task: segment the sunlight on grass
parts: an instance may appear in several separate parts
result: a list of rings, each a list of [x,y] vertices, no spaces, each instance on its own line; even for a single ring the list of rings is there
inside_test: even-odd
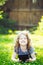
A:
[[[43,36],[37,35],[38,36],[35,35],[30,36],[32,37],[33,43],[34,46],[37,47],[43,48]]]
[[[8,30],[9,33],[13,33],[12,30]]]
[[[0,43],[9,43],[13,42],[14,39],[16,35],[12,34],[13,35],[0,35]]]

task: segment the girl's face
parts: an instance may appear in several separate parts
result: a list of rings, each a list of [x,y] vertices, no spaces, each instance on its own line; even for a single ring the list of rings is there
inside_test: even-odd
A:
[[[19,38],[19,44],[22,45],[27,45],[27,37],[23,34],[21,34]]]

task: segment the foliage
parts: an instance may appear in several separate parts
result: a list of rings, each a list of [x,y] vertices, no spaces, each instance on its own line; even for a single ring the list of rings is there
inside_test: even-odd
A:
[[[3,6],[6,2],[8,0],[0,0],[0,6]]]
[[[37,28],[37,29],[34,33],[36,34],[43,35],[43,15],[40,20],[39,25]]]
[[[3,34],[12,33],[15,29],[14,25],[15,26],[17,24],[15,20],[12,20],[8,18],[8,13],[4,13],[3,11],[0,11],[0,33],[5,33]]]
[[[0,11],[0,19],[3,19],[2,13],[4,12],[2,11]]]

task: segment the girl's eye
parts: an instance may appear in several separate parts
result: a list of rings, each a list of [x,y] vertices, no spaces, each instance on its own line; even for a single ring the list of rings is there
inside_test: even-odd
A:
[[[19,38],[22,39],[28,39],[26,38]]]

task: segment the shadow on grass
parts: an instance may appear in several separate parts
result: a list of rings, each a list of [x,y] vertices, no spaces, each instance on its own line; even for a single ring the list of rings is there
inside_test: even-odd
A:
[[[5,34],[3,35],[10,34],[15,34],[19,31],[27,30],[30,31],[31,34],[34,34],[34,31],[38,29],[37,28],[40,26],[38,25],[37,26],[27,27],[29,26],[25,27],[21,26],[23,27],[19,26],[13,26],[9,27],[8,25],[8,27],[0,26],[0,34]],[[19,30],[19,28],[20,28],[20,29]],[[17,31],[17,32],[16,33],[16,31]]]

